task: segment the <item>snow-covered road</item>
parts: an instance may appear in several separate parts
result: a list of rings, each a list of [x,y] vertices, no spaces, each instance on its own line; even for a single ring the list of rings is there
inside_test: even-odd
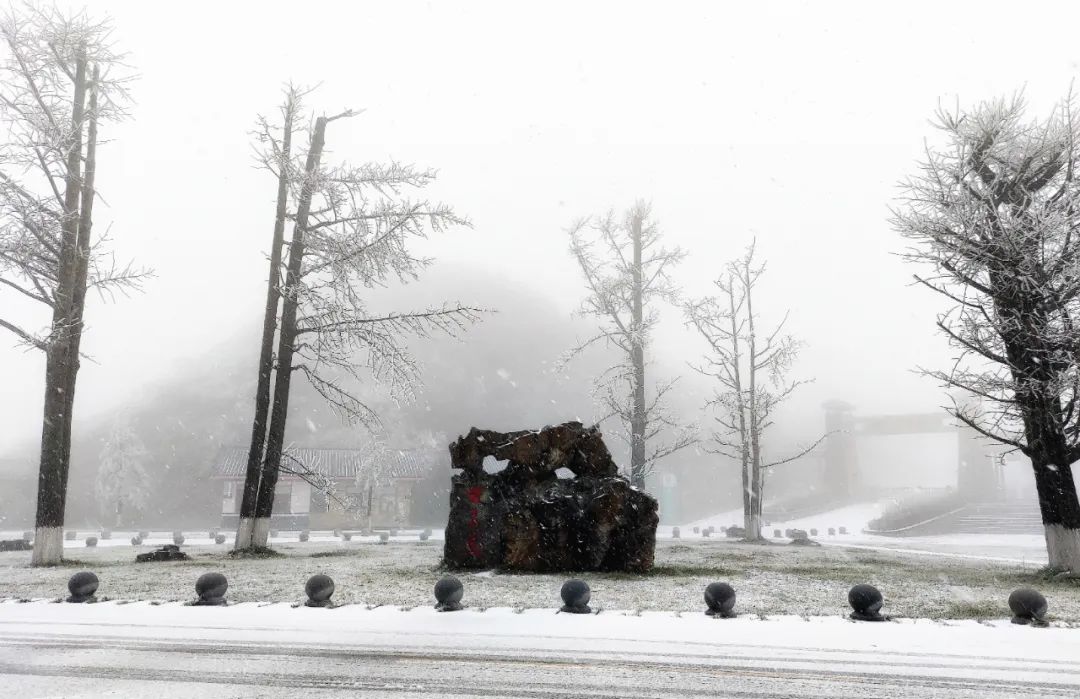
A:
[[[526,697],[582,696],[603,697],[971,697],[1076,696],[1080,691],[1080,630],[1061,628],[1036,629],[999,623],[909,621],[861,625],[836,617],[714,620],[701,615],[648,612],[638,616],[608,610],[598,615],[556,615],[553,610],[488,609],[441,615],[430,609],[365,608],[356,604],[330,610],[242,604],[226,608],[200,608],[142,603],[81,605],[0,603],[0,686],[13,698],[106,696],[201,697],[381,696]]]

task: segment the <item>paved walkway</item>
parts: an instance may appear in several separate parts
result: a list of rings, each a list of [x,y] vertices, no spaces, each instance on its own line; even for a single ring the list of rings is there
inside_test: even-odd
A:
[[[0,603],[0,686],[19,699],[62,696],[229,697],[362,696],[379,697],[841,697],[1074,697],[1080,694],[1080,630],[920,621],[862,624],[835,617],[714,620],[701,615],[643,614],[564,615],[550,610],[493,610],[439,614],[429,609],[343,607],[329,610],[247,604],[226,608],[188,608],[177,604],[73,605]]]

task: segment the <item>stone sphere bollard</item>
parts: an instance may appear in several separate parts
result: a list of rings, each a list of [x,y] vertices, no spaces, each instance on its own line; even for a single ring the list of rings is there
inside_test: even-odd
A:
[[[142,538],[138,536],[133,536],[130,541],[132,546],[138,546],[142,544],[143,543],[143,539]]]
[[[310,536],[310,532],[306,530],[300,532],[299,539],[300,542],[305,542],[309,541]]]
[[[178,546],[184,544],[185,539],[182,532],[178,531],[173,533],[173,540],[174,544]]]
[[[828,529],[828,535],[831,536],[835,536],[836,534],[836,529],[831,527],[829,528]]]
[[[100,540],[111,540],[111,536],[112,534],[110,530],[102,530],[100,534]]]
[[[701,531],[701,536],[706,538],[711,536],[711,528],[706,528]]]
[[[215,535],[214,540],[216,544],[224,544],[226,540],[226,536],[219,533]]]
[[[138,538],[144,540],[148,538],[149,538],[149,532],[147,531],[142,531],[138,532]]]
[[[736,599],[735,591],[730,584],[719,582],[713,582],[708,585],[704,592],[704,599],[707,606],[706,615],[718,618],[732,618],[736,616],[733,610]]]
[[[847,535],[848,533],[846,527],[840,526],[838,530],[840,535]]]
[[[72,541],[77,540],[77,531],[71,530],[65,531],[65,540]]]
[[[195,586],[198,599],[191,604],[195,606],[221,606],[226,605],[225,595],[228,588],[228,581],[222,573],[210,572],[202,574],[197,580]]]
[[[426,530],[419,533],[419,540],[422,541],[427,541],[430,537],[430,533]]]
[[[560,594],[564,604],[560,611],[566,613],[580,614],[589,613],[592,611],[588,604],[591,598],[591,591],[589,586],[586,582],[576,579],[569,579],[561,587]]]
[[[343,532],[342,537],[345,542],[351,541],[352,537],[353,536],[351,532]]]
[[[96,547],[98,543],[98,537],[90,536],[85,539],[85,547]]]
[[[810,535],[815,537],[818,536],[818,529],[812,527],[809,531]]]
[[[678,539],[681,537],[681,533],[680,528],[676,526],[672,528],[672,538],[674,539]]]
[[[462,609],[461,600],[463,596],[463,585],[455,576],[445,576],[435,583],[434,590],[434,595],[437,602],[435,609],[442,612],[457,611]]]
[[[773,532],[773,538],[781,538],[783,533],[780,529],[774,529]]]
[[[383,531],[379,533],[379,539],[380,543],[387,543],[390,537],[388,532]]]
[[[323,574],[317,574],[310,577],[305,585],[305,592],[308,598],[304,605],[310,607],[329,607],[333,606],[330,599],[335,589],[335,584],[330,576]]]
[[[425,528],[422,533],[427,535],[427,537],[431,537],[433,532],[431,528]]]
[[[693,533],[698,534],[699,534],[701,530],[700,527],[693,527]]]
[[[68,587],[70,594],[66,601],[70,603],[79,603],[92,602],[96,601],[95,594],[99,585],[99,581],[97,577],[94,573],[87,571],[82,571],[71,576],[68,583]]]
[[[1011,622],[1017,624],[1043,626],[1047,625],[1045,617],[1048,610],[1048,602],[1042,594],[1032,588],[1019,588],[1011,593],[1008,599],[1009,606],[1014,615]]]
[[[877,588],[868,584],[858,584],[849,589],[848,600],[853,611],[850,615],[851,619],[863,621],[884,621],[888,618],[879,613],[883,605],[883,596]]]
[[[342,537],[342,531],[339,529],[334,529],[333,532],[333,537],[338,538]]]

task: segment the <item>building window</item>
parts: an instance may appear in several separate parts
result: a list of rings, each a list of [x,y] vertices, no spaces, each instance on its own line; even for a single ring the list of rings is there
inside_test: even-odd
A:
[[[226,481],[224,484],[224,498],[232,498],[234,494],[234,483],[231,481]]]
[[[291,500],[291,484],[278,484],[275,492],[273,506],[273,512],[279,514],[288,514],[292,513]]]

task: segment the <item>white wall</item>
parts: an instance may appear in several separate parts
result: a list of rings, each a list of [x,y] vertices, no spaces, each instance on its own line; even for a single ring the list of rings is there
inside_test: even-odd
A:
[[[311,485],[305,481],[295,481],[292,483],[291,498],[291,513],[298,514],[305,514],[310,512],[311,496]]]
[[[856,448],[860,478],[883,488],[898,489],[914,487],[927,488],[955,487],[957,483],[958,459],[958,445],[956,432],[935,434],[864,436],[856,437]]]

